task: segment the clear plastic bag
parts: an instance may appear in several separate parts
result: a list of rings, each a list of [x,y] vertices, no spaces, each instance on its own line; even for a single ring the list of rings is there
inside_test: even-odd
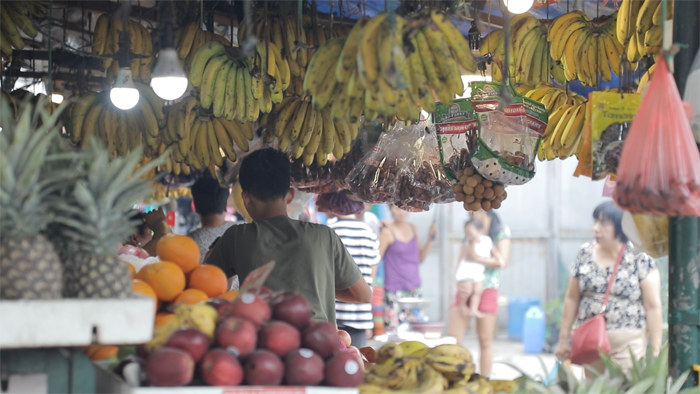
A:
[[[396,188],[396,177],[403,166],[405,149],[395,138],[395,131],[402,127],[402,124],[397,124],[396,128],[392,131],[381,135],[377,144],[353,169],[346,178],[346,182],[350,190],[362,201],[375,204],[391,202]]]
[[[319,212],[328,212],[337,215],[348,215],[359,214],[365,210],[364,203],[356,201],[350,198],[345,191],[337,191],[339,192],[328,193],[318,196],[316,202],[316,206]]]
[[[536,153],[543,132],[547,123],[547,112],[541,104],[517,94],[514,89],[510,88],[515,103],[508,106],[503,110],[499,109],[501,85],[497,83],[485,82],[472,82],[472,100],[479,122],[479,137],[476,150],[471,156],[472,163],[479,173],[489,180],[509,185],[520,185],[528,182],[535,176],[535,167]]]
[[[291,185],[297,188],[302,188],[321,187],[333,181],[331,174],[332,174],[333,164],[329,162],[329,163],[323,166],[320,166],[315,162],[308,166],[304,164],[302,159],[296,159],[291,162]]]
[[[619,206],[633,213],[645,213],[662,216],[700,216],[700,153],[695,142],[690,128],[690,124],[673,77],[668,70],[664,57],[661,56],[637,115],[633,122],[623,148],[618,171],[617,182],[613,197]]]
[[[350,152],[342,157],[344,158],[334,163],[332,174],[332,178],[338,187],[345,189],[349,189],[349,186],[346,181],[347,177],[352,170],[363,158],[367,153],[368,150],[372,149],[372,146],[365,143],[361,138],[357,138],[352,144]]]
[[[396,188],[393,197],[393,201],[394,205],[401,209],[411,212],[419,212],[429,210],[432,201],[434,197],[432,184],[434,179],[432,176],[432,171],[426,171],[428,163],[424,160],[424,141],[425,135],[424,126],[407,126],[400,129],[395,130],[395,141],[405,147],[404,153],[405,159],[397,177]]]

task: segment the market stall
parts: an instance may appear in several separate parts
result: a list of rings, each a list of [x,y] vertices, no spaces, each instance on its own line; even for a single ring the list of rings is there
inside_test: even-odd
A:
[[[690,329],[672,333],[670,350],[649,356],[626,375],[605,359],[608,372],[592,381],[578,381],[566,367],[549,387],[525,375],[514,381],[489,380],[476,374],[472,354],[449,338],[440,338],[441,322],[410,322],[409,335],[390,337],[377,349],[356,347],[330,323],[311,323],[311,308],[303,296],[263,286],[274,263],[247,277],[239,290],[231,290],[226,273],[214,265],[200,265],[200,251],[192,238],[155,233],[153,257],[136,246],[119,248],[135,229],[127,211],[185,196],[196,179],[209,176],[231,190],[235,209],[249,221],[237,175],[243,158],[262,147],[274,147],[290,157],[292,187],[315,198],[318,209],[338,215],[356,214],[368,204],[391,204],[408,212],[425,212],[439,204],[454,204],[467,211],[496,210],[508,201],[508,191],[532,181],[539,162],[577,158],[576,176],[618,182],[610,194],[626,212],[626,226],[636,247],[655,257],[670,255],[693,270],[700,212],[700,135],[691,107],[700,112],[698,34],[679,44],[677,19],[696,32],[700,22],[696,3],[667,0],[622,0],[619,5],[601,1],[482,1],[213,1],[71,2],[3,1],[0,31],[2,62],[0,265],[0,348],[11,391],[27,386],[48,392],[355,393],[401,392],[508,393],[530,390],[561,392],[678,392],[698,360],[698,351],[685,352],[683,344],[698,349],[697,288],[671,269],[680,289],[671,312],[673,325]],[[48,374],[48,382],[21,380],[30,373]],[[675,68],[684,74],[677,87],[670,70],[677,52]]]

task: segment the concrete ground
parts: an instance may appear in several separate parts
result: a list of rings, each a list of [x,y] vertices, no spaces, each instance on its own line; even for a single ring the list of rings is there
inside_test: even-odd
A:
[[[521,376],[520,372],[502,363],[508,363],[515,366],[536,380],[544,380],[556,363],[556,357],[552,354],[525,354],[523,350],[523,346],[521,342],[509,340],[505,334],[500,334],[494,339],[493,348],[494,353],[493,358],[494,360],[491,377],[492,379],[507,380],[511,380]],[[475,359],[477,366],[477,373],[479,368],[478,366],[479,350],[478,340],[475,334],[469,333],[462,344],[465,347],[471,352]],[[583,370],[579,367],[573,365],[574,373],[580,377],[583,375]]]

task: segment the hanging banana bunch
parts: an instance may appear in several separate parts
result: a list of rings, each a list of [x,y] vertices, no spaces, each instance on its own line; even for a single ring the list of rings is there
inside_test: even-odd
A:
[[[175,43],[182,66],[185,71],[189,76],[189,71],[194,58],[194,55],[201,46],[205,43],[214,40],[218,41],[225,47],[230,47],[231,43],[224,37],[218,34],[202,30],[199,22],[193,22],[177,30],[176,34]]]
[[[92,53],[98,55],[107,55],[116,54],[119,50],[119,33],[126,30],[130,36],[129,51],[136,56],[130,61],[129,66],[133,80],[149,83],[151,78],[151,70],[155,56],[153,52],[153,43],[151,35],[141,23],[130,19],[125,24],[122,19],[113,19],[107,14],[101,14],[97,19],[94,32],[92,48]],[[116,59],[109,57],[104,57],[101,63],[101,69],[107,71],[107,77],[110,84],[114,82],[120,67],[124,67],[128,65],[120,65]]]
[[[534,85],[540,82],[548,82],[555,62],[550,55],[550,45],[547,39],[548,29],[551,21],[547,20],[540,20],[527,13],[523,13],[513,18],[510,25],[511,29],[511,52],[514,59],[515,67],[515,73],[511,75],[514,82]]]
[[[47,11],[45,6],[35,1],[5,1],[0,6],[0,50],[5,58],[12,55],[13,48],[19,50],[23,49],[25,45],[20,33],[21,32],[34,39],[38,33],[33,24],[32,18],[45,18]]]
[[[291,75],[290,86],[286,91],[286,95],[303,96],[303,83],[306,73],[306,67],[317,49],[331,39],[340,37],[345,38],[348,34],[347,28],[339,24],[334,24],[330,37],[328,35],[328,27],[314,26],[312,19],[309,15],[302,15],[302,27],[300,31],[296,17],[283,17],[276,15],[268,15],[267,23],[261,10],[256,15],[254,26],[252,32],[259,40],[272,42],[280,51],[282,58],[287,60]],[[248,38],[247,27],[244,20],[239,27],[239,44]]]
[[[260,113],[270,113],[273,104],[281,102],[283,98],[283,91],[287,89],[290,83],[290,69],[287,60],[283,58],[279,49],[271,42],[258,44],[255,51],[244,60],[233,59],[227,54],[225,46],[217,41],[209,41],[200,47],[194,55],[190,71],[190,81],[199,91],[202,108],[212,109],[214,116],[222,116],[229,120],[236,119],[240,122],[257,120]]]
[[[311,95],[313,108],[319,110],[331,105],[332,119],[348,118],[351,123],[357,122],[362,113],[368,121],[381,116],[388,119],[396,116],[402,120],[419,120],[421,107],[428,111],[434,110],[435,96],[445,103],[451,103],[456,94],[463,94],[464,90],[459,66],[471,71],[476,71],[476,63],[469,49],[467,42],[453,23],[442,14],[428,11],[415,15],[410,24],[405,18],[395,14],[381,13],[371,19],[361,18],[349,33],[347,39],[339,38],[331,39],[319,48],[310,62],[304,82],[304,93]]]
[[[570,81],[576,79],[580,80],[584,85],[593,86],[597,85],[599,73],[604,82],[612,80],[612,74],[621,75],[622,71],[621,59],[625,49],[616,38],[615,30],[619,15],[617,11],[611,15],[598,17],[591,20],[582,12],[574,11],[557,17],[549,27],[548,40],[551,44],[550,51],[552,59],[559,59],[563,65],[565,78]]]
[[[145,154],[156,149],[159,143],[159,124],[165,124],[165,116],[163,112],[163,102],[150,87],[138,82],[134,82],[141,96],[141,100],[135,107],[126,111],[121,110],[113,106],[107,92],[98,93],[89,92],[81,96],[72,107],[71,112],[70,124],[67,130],[71,141],[76,144],[87,144],[91,138],[100,138],[109,149],[111,157],[124,156],[144,143],[144,150]]]
[[[277,115],[273,124],[266,120],[264,125],[274,130],[274,135],[280,140],[279,149],[285,152],[290,150],[294,159],[302,158],[305,164],[310,165],[315,161],[322,166],[328,162],[328,155],[332,153],[337,160],[350,151],[353,139],[357,138],[359,130],[359,123],[350,123],[345,117],[334,121],[330,107],[315,109],[309,98],[287,97],[281,103],[276,105],[273,112]]]
[[[626,47],[625,56],[633,71],[642,57],[650,55],[657,59],[662,43],[663,10],[661,6],[661,0],[623,0],[618,11],[619,15],[616,25],[616,36],[620,44]],[[670,21],[673,17],[674,0],[667,0],[666,19]]]

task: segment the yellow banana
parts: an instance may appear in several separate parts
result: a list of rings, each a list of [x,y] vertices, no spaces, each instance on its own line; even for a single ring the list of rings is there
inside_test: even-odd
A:
[[[192,85],[198,87],[202,82],[204,77],[205,69],[210,60],[215,57],[224,53],[224,45],[217,41],[209,41],[205,43],[195,52],[191,66],[189,75]]]
[[[325,87],[323,84],[326,79],[327,72],[332,69],[334,71],[345,40],[341,38],[336,38],[326,42],[326,44],[319,48],[309,64],[303,86],[304,90],[307,94],[314,95]],[[335,80],[335,74],[333,74],[333,80]]]
[[[355,24],[348,35],[348,36],[340,53],[340,59],[336,67],[336,80],[341,81],[346,81],[350,78],[350,74],[357,68],[357,53],[361,34],[364,27],[369,20],[370,19],[365,17],[359,19]]]
[[[217,77],[214,82],[214,87],[212,100],[213,108],[213,115],[216,117],[221,117],[224,113],[226,101],[227,85],[230,70],[233,64],[232,60],[227,60],[220,68],[218,72],[216,73]]]
[[[378,45],[378,32],[381,25],[388,15],[383,12],[368,21],[362,30],[358,46],[357,61],[357,65],[361,82],[367,89],[374,93],[378,90],[377,82],[379,77],[380,70],[377,49]]]
[[[456,59],[463,68],[468,71],[473,72],[477,71],[477,64],[475,59],[472,54],[467,40],[465,40],[462,34],[452,22],[443,14],[441,14],[436,11],[431,11],[431,17],[433,21],[440,29],[444,34],[448,41]]]
[[[248,140],[245,135],[243,130],[244,126],[240,125],[236,120],[228,121],[224,119],[219,119],[220,123],[224,128],[231,141],[235,142],[239,149],[244,152],[249,152],[249,145]]]

